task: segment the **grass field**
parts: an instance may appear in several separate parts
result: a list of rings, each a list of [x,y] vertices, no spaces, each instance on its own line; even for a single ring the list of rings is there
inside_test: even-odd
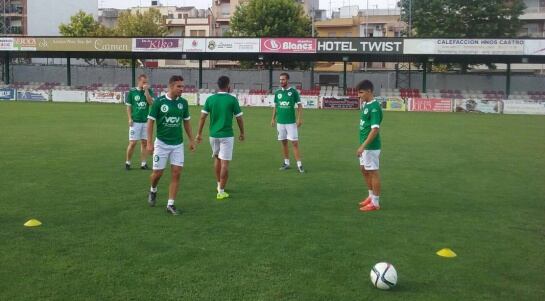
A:
[[[280,149],[271,126],[269,109],[245,109],[247,142],[236,144],[228,190],[233,198],[221,203],[216,200],[209,144],[202,144],[195,154],[187,154],[177,206],[185,212],[176,218],[165,213],[167,177],[159,184],[159,207],[149,208],[146,203],[149,171],[123,169],[127,133],[124,107],[117,105],[30,103],[0,103],[1,154],[0,167],[0,300],[545,300],[545,117],[426,113],[387,113],[381,130],[383,135],[381,212],[359,213],[357,203],[366,193],[356,159],[358,120],[357,111],[305,111],[305,123],[299,135],[307,174],[277,171],[281,162]],[[399,283],[393,291],[379,291],[370,285],[369,270],[378,261],[390,261],[398,269]],[[459,255],[454,259],[439,258],[434,252],[448,246]],[[33,217],[44,222],[40,228],[24,228],[23,223]],[[198,108],[192,108],[192,124],[196,129]]]

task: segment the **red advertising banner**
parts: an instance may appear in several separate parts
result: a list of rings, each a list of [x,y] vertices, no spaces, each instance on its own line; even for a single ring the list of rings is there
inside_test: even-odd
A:
[[[317,40],[313,38],[261,38],[261,52],[268,53],[316,53],[317,49]]]
[[[409,100],[409,111],[430,112],[452,112],[452,101],[451,99],[417,98],[413,98]]]

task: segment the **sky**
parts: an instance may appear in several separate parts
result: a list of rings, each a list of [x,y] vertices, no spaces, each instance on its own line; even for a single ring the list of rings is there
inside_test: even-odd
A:
[[[368,2],[368,4],[370,9],[375,8],[382,8],[395,7],[398,0],[319,0],[321,9],[331,10],[330,8],[334,10],[339,7],[347,5],[358,5],[362,9],[366,8]],[[152,0],[98,0],[99,7],[122,8],[141,6],[149,6]],[[159,0],[163,5],[182,6],[194,6],[198,8],[207,8],[211,6],[212,0]]]

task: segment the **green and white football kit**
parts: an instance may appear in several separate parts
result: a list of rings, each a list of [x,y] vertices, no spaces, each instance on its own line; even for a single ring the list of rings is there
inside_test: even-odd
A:
[[[146,98],[144,90],[136,87],[131,89],[126,95],[125,104],[131,108],[131,117],[134,123],[129,128],[129,140],[132,141],[143,140],[147,140],[147,120],[149,109],[149,105]],[[153,91],[150,89],[148,89],[150,96],[154,97]]]
[[[382,110],[379,102],[375,98],[372,101],[362,104],[360,116],[360,133],[359,137],[360,145],[364,143],[373,128],[379,128],[383,118]],[[379,161],[381,149],[381,142],[380,133],[377,133],[377,135],[372,142],[368,145],[359,159],[361,166],[370,171],[379,169]]]
[[[153,170],[164,170],[169,160],[171,165],[183,166],[184,162],[184,155],[182,125],[183,121],[190,120],[188,101],[181,97],[174,99],[170,99],[167,94],[155,100],[151,108],[148,118],[154,120],[157,125],[157,130],[156,139],[154,144],[153,165]]]
[[[295,107],[301,104],[299,93],[295,88],[291,87],[286,89],[282,88],[276,91],[274,95],[274,100],[276,111],[276,119],[278,135],[278,140],[281,141],[283,140],[298,141],[298,129],[296,123]]]
[[[239,117],[243,115],[237,98],[225,92],[219,92],[209,97],[208,97],[201,112],[210,116],[210,125],[209,129],[210,133],[210,143],[212,150],[212,156],[216,156],[222,160],[232,160],[233,150],[234,144],[233,117]]]

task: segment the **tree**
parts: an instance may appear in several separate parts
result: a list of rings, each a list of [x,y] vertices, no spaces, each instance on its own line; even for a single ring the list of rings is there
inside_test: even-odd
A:
[[[80,10],[75,15],[71,16],[70,23],[66,24],[60,24],[59,29],[62,36],[75,37],[89,37],[110,36],[113,34],[113,30],[105,27],[95,20],[92,14],[88,14]],[[98,59],[98,58],[94,60],[97,64],[102,64],[105,59]],[[84,59],[85,62],[89,64],[93,63],[93,59]]]
[[[526,4],[521,0],[489,0],[485,1],[479,0],[405,0],[398,3],[402,9],[402,20],[408,23],[410,14],[411,16],[414,36],[422,38],[492,38],[515,37],[520,29],[522,24],[519,18],[523,13]],[[408,8],[412,5],[412,15]]]
[[[138,36],[165,36],[168,32],[167,28],[163,24],[163,19],[159,10],[155,9],[150,9],[142,13],[138,10],[134,15],[129,11],[122,12],[119,16],[117,25],[114,31],[117,36],[131,36],[129,37]]]
[[[516,37],[522,25],[519,16],[523,14],[526,5],[520,0],[406,0],[402,0],[397,4],[402,10],[401,19],[407,23],[412,20],[412,31],[411,36],[422,38],[493,38]],[[462,72],[467,70],[467,65],[461,65]]]
[[[230,30],[227,35],[237,37],[306,37],[311,36],[312,30],[312,24],[310,19],[305,13],[302,5],[292,0],[251,0],[246,3],[239,5],[230,20],[231,25]],[[273,64],[291,67],[297,65],[292,62],[277,62]],[[307,64],[297,64],[302,68],[307,67]],[[255,65],[255,63],[250,63],[250,65]],[[247,66],[246,62],[243,66]]]

